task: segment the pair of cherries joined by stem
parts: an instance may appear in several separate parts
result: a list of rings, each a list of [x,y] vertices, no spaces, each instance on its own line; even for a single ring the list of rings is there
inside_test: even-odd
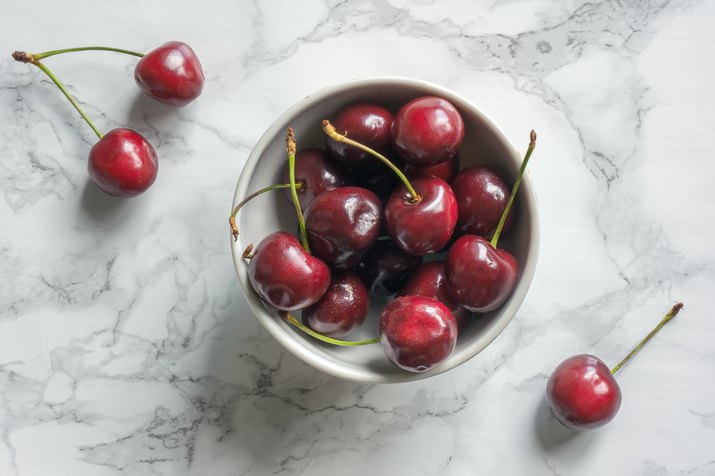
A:
[[[255,195],[281,187],[296,207],[302,243],[287,233],[275,232],[262,240],[254,251],[248,250],[250,283],[261,299],[283,312],[284,318],[322,340],[349,346],[356,343],[337,341],[362,322],[367,311],[367,291],[382,296],[401,294],[382,311],[379,328],[381,341],[389,360],[403,369],[419,372],[432,368],[449,355],[456,344],[458,329],[464,328],[471,315],[471,309],[459,301],[474,286],[464,269],[454,273],[453,285],[448,274],[449,261],[420,264],[424,255],[442,251],[448,245],[457,225],[460,205],[448,181],[455,180],[459,159],[456,153],[464,134],[463,120],[452,104],[441,98],[426,96],[414,100],[402,107],[394,117],[383,107],[366,103],[353,103],[344,108],[334,117],[334,123],[323,121],[328,154],[316,149],[296,150],[293,133],[289,132],[287,142],[288,160],[282,173],[284,184],[271,186],[250,195],[235,208],[229,220],[236,238],[238,233],[234,218],[239,209]],[[501,283],[481,283],[501,291],[481,298],[497,308],[510,293],[516,281],[516,262],[512,257],[509,272],[488,275]],[[383,202],[373,191],[350,185],[354,179],[371,183],[370,176],[380,178],[388,169],[402,182]],[[502,200],[509,192],[484,190],[479,197],[493,193],[499,200],[481,200],[482,206],[495,206],[505,213],[502,223],[491,222],[489,231],[502,230],[511,204]],[[405,162],[404,172],[384,155],[395,149]],[[303,308],[303,324],[288,313]],[[502,253],[496,247],[499,231],[493,238],[493,253]],[[533,149],[534,135],[520,176]],[[489,168],[476,168],[478,177]],[[467,285],[465,291],[448,288]],[[484,312],[482,304],[471,307]],[[470,168],[462,173],[474,175]],[[490,261],[483,268],[494,267]],[[515,196],[518,180],[511,196]],[[294,260],[284,267],[285,260]]]
[[[56,55],[74,52],[96,50],[117,52],[140,57],[134,72],[135,80],[142,92],[160,102],[177,107],[185,106],[201,94],[205,80],[201,65],[194,51],[186,43],[171,41],[145,55],[132,51],[107,47],[85,47],[55,50],[35,54],[16,51],[12,55],[15,60],[35,65],[51,79],[100,139],[89,151],[88,170],[91,180],[103,191],[113,196],[128,197],[139,195],[148,189],[156,180],[158,169],[157,154],[147,139],[137,132],[127,128],[116,128],[103,135],[63,85],[41,60]]]

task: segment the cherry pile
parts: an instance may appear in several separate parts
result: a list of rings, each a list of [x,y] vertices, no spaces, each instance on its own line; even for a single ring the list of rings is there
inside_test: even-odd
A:
[[[337,345],[362,345],[380,342],[390,362],[410,372],[424,372],[438,365],[454,351],[459,332],[467,327],[474,314],[497,310],[511,295],[518,279],[518,260],[497,245],[500,235],[509,231],[515,221],[510,207],[537,138],[532,130],[529,147],[512,190],[496,171],[484,164],[459,170],[458,151],[465,135],[464,121],[455,106],[443,98],[423,95],[404,105],[394,114],[380,105],[363,102],[348,104],[321,125],[327,136],[324,150],[311,148],[298,151],[294,132],[290,128],[285,142],[288,157],[281,175],[283,183],[269,186],[250,195],[235,207],[229,220],[235,239],[239,235],[235,217],[242,206],[253,197],[273,189],[281,189],[295,208],[299,224],[298,237],[283,230],[272,233],[245,250],[251,287],[265,303],[279,310],[284,319],[319,339]],[[384,307],[379,320],[379,338],[356,342],[342,340],[365,322],[371,295],[386,297],[397,295]],[[302,322],[290,313],[302,309]]]
[[[82,51],[111,51],[139,57],[134,73],[135,80],[141,91],[153,99],[175,107],[183,107],[198,97],[202,92],[205,78],[199,61],[193,50],[183,42],[171,41],[145,54],[116,48],[94,46],[54,50],[36,54],[16,51],[11,55],[17,61],[35,65],[52,80],[97,135],[99,140],[89,151],[88,172],[91,180],[103,191],[110,195],[122,197],[133,197],[146,191],[155,181],[158,173],[158,161],[156,152],[147,139],[137,132],[127,128],[116,128],[103,135],[59,80],[45,65],[42,60],[56,55]]]

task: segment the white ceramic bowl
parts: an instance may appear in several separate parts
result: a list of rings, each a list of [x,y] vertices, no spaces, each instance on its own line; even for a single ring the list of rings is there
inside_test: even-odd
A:
[[[279,343],[300,359],[317,369],[341,378],[365,383],[390,383],[410,381],[430,377],[462,364],[476,355],[494,340],[514,317],[526,294],[532,280],[538,256],[539,228],[536,195],[527,174],[521,183],[516,202],[517,210],[516,223],[510,234],[500,241],[500,245],[512,253],[518,261],[520,276],[513,294],[501,308],[476,320],[460,335],[454,352],[438,366],[424,373],[410,373],[397,368],[387,360],[380,344],[352,347],[338,347],[322,343],[294,328],[280,319],[275,311],[264,304],[252,290],[242,252],[249,243],[257,244],[266,235],[279,230],[295,232],[297,225],[294,209],[278,190],[255,199],[243,208],[237,218],[240,234],[237,243],[231,237],[234,262],[241,285],[258,320]],[[465,121],[465,138],[460,148],[461,168],[476,164],[487,164],[495,168],[508,183],[513,183],[522,159],[498,127],[476,106],[452,91],[428,82],[408,78],[385,77],[355,80],[323,89],[305,98],[290,108],[273,123],[255,146],[240,176],[233,201],[233,206],[253,191],[279,182],[280,170],[287,158],[284,145],[287,128],[294,127],[299,150],[308,147],[324,147],[325,136],[321,129],[322,119],[332,119],[342,106],[355,101],[373,102],[384,106],[396,113],[400,106],[421,95],[436,95],[447,99],[457,107]],[[361,329],[346,338],[350,340],[359,340],[377,336],[377,326],[380,310],[386,301],[371,297],[371,311]],[[524,132],[521,145],[526,148],[529,130]]]

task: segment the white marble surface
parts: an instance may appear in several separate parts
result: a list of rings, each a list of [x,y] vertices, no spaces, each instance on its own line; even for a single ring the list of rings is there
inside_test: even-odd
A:
[[[0,61],[0,259],[0,475],[176,475],[357,474],[715,475],[715,298],[715,208],[712,203],[715,59],[715,1],[417,1],[170,1],[79,4],[64,0],[7,4],[0,19],[0,43],[6,53]],[[234,276],[225,222],[236,181],[254,142],[281,111],[315,89],[350,78],[390,74],[413,76],[444,84],[480,104],[517,143],[533,127],[541,134],[531,173],[539,194],[543,229],[540,261],[532,289],[516,319],[486,351],[459,368],[426,381],[394,386],[358,385],[319,374],[282,350],[254,320]],[[132,80],[133,58],[97,52],[46,60],[78,97],[102,129],[131,124],[155,144],[161,159],[159,179],[149,193],[127,202],[106,197],[87,182],[85,156],[95,137],[39,70],[10,60],[13,49],[34,51],[90,44],[104,44],[146,51],[172,38],[191,43],[203,61],[208,80],[203,96],[191,106],[177,111],[138,96]],[[572,435],[555,423],[543,405],[546,378],[561,360],[575,353],[594,353],[612,365],[678,300],[687,308],[618,375],[625,399],[616,420],[596,432]]]

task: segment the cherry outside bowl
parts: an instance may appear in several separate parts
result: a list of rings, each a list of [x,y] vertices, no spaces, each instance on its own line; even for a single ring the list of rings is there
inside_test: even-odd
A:
[[[236,219],[241,234],[235,243],[231,236],[233,259],[240,283],[258,320],[275,339],[290,352],[314,368],[341,378],[366,383],[395,383],[421,379],[436,375],[462,364],[478,354],[500,334],[513,318],[526,295],[536,267],[539,243],[539,225],[536,195],[527,170],[518,192],[515,225],[509,234],[500,241],[500,246],[512,253],[519,263],[519,277],[514,292],[502,307],[475,320],[460,335],[454,352],[438,366],[424,373],[408,373],[389,363],[380,344],[355,347],[338,347],[319,342],[281,320],[276,313],[260,300],[249,284],[247,264],[241,254],[249,243],[256,244],[269,233],[280,230],[292,232],[298,228],[295,212],[280,191],[262,195],[243,208]],[[448,99],[460,111],[465,123],[465,136],[459,151],[462,168],[477,164],[491,165],[510,185],[514,181],[522,158],[497,125],[481,110],[463,97],[443,87],[428,82],[407,78],[385,77],[355,80],[322,89],[293,105],[274,122],[259,140],[249,157],[238,181],[232,208],[249,193],[280,181],[281,167],[287,159],[284,142],[288,126],[295,129],[299,150],[310,147],[324,148],[325,137],[320,125],[323,119],[332,119],[342,107],[352,102],[365,101],[385,106],[394,113],[406,102],[423,95],[435,95]],[[358,340],[377,337],[379,312],[388,301],[371,296],[371,309],[363,326],[345,339]],[[525,149],[529,131],[524,131],[521,151]]]

